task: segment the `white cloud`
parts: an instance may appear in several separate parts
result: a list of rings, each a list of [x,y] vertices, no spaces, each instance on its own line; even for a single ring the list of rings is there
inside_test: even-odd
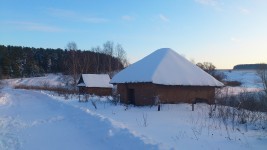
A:
[[[134,20],[134,17],[129,15],[123,15],[121,18],[126,21],[130,21]]]
[[[163,21],[165,22],[169,22],[169,18],[168,18],[164,15],[163,14],[159,14],[159,18]]]
[[[250,10],[246,8],[240,7],[239,10],[239,12],[246,15],[246,14],[250,14],[251,11]]]
[[[216,0],[195,0],[196,2],[201,4],[206,5],[214,6],[218,5],[218,1]]]
[[[241,41],[241,39],[239,38],[233,37],[232,36],[230,40],[235,43],[240,43]]]
[[[195,0],[195,2],[200,4],[203,5],[208,6],[212,8],[217,11],[223,11],[224,10],[223,6],[224,6],[223,2],[219,0]]]
[[[82,17],[84,18],[80,18],[80,20],[88,23],[103,23],[108,22],[108,20],[104,18],[92,17]]]
[[[5,24],[7,24],[16,28],[17,29],[30,31],[34,31],[49,32],[60,32],[64,31],[63,29],[56,27],[48,25],[41,24],[39,23],[24,21],[6,21]]]
[[[73,21],[73,20],[76,21],[84,22],[89,23],[101,23],[108,22],[108,20],[107,19],[95,16],[84,15],[70,10],[59,9],[51,8],[49,9],[48,10],[49,14],[51,14],[53,16],[61,18],[66,19]]]

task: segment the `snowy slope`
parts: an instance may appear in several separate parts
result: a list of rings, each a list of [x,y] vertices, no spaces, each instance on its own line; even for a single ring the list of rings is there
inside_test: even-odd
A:
[[[261,88],[263,87],[260,81],[260,79],[257,74],[257,71],[255,70],[233,70],[227,71],[219,70],[219,72],[223,72],[225,74],[228,81],[238,81],[242,83],[241,87],[257,88]]]
[[[220,73],[223,73],[226,77],[225,81],[238,81],[242,83],[241,86],[233,87],[225,87],[224,90],[225,91],[229,94],[237,94],[241,93],[245,91],[250,92],[256,92],[261,91],[263,90],[263,86],[261,82],[260,83],[260,78],[258,77],[257,72],[256,70],[216,70]]]
[[[177,85],[210,86],[223,86],[223,84],[215,79],[211,76],[178,54],[170,48],[163,48],[156,51],[137,62],[131,65],[117,74],[112,78],[111,83],[126,83],[147,82],[151,82],[156,84],[171,85]]]
[[[4,80],[4,83],[5,81],[7,85],[11,86],[20,85],[37,86],[49,86],[53,87],[62,86],[60,87],[66,86],[66,84],[70,79],[70,77],[69,76],[65,76],[61,74],[48,74],[42,77],[26,78],[22,78],[12,79]]]

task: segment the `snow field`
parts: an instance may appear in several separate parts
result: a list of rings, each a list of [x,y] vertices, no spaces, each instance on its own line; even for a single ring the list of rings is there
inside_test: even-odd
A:
[[[119,105],[116,106],[106,101],[99,101],[96,97],[92,98],[96,101],[97,109],[93,107],[90,101],[86,103],[79,103],[77,99],[73,98],[72,100],[64,100],[59,97],[50,95],[63,102],[80,109],[92,115],[109,120],[115,127],[128,129],[132,134],[140,138],[146,143],[159,145],[159,149],[234,149],[265,149],[267,145],[266,146],[267,135],[266,131],[257,128],[246,130],[243,125],[237,126],[233,129],[231,127],[229,122],[227,127],[217,119],[213,118],[209,118],[208,113],[210,106],[205,104],[197,104],[194,111],[190,110],[193,108],[188,104],[169,104],[163,105],[162,109],[159,113],[156,106],[139,107]]]
[[[263,86],[260,81],[260,79],[257,74],[257,71],[255,70],[232,70],[230,71],[220,71],[218,72],[223,72],[226,76],[228,81],[239,81],[243,84],[240,86],[247,88],[262,88]]]
[[[201,104],[195,105],[195,111],[191,112],[191,105],[187,104],[170,104],[162,105],[162,109],[159,113],[156,106],[139,107],[119,105],[115,105],[109,102],[110,98],[102,97],[91,97],[88,103],[80,103],[75,96],[70,99],[66,99],[50,92],[18,90],[5,87],[0,94],[0,150],[12,150],[59,149],[69,150],[76,149],[82,150],[93,149],[194,149],[240,149],[244,150],[253,149],[266,149],[267,145],[267,134],[266,129],[261,129],[257,127],[240,125],[232,129],[229,122],[227,128],[219,119],[209,118],[209,105]],[[244,84],[240,87],[227,87],[228,93],[237,94],[243,91],[261,91],[262,85],[256,83],[257,77],[255,72],[247,71],[232,71],[226,73],[228,80],[237,80]],[[44,77],[20,79],[16,79],[4,80],[8,86],[12,86],[20,84],[29,85],[33,85],[66,86],[63,76],[50,74]],[[96,110],[90,101],[96,102],[97,109]]]

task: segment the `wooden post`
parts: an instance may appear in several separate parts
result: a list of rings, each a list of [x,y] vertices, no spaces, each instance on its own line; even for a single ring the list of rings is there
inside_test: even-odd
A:
[[[213,111],[217,110],[216,109],[216,105],[217,106],[215,102]]]
[[[80,101],[80,88],[78,88],[79,98],[79,103]]]
[[[158,111],[160,111],[160,104],[158,104]]]
[[[194,103],[192,103],[192,111],[194,111]]]
[[[161,105],[160,107],[161,103],[159,97],[159,95],[155,96],[154,100],[154,104],[157,105],[158,105],[158,111],[160,111],[160,109]]]

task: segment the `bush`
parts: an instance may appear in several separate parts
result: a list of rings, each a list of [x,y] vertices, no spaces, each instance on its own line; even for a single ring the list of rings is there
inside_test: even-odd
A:
[[[211,75],[216,79],[219,81],[223,82],[226,78],[226,75],[222,72],[218,72],[214,71],[209,74]]]
[[[267,112],[267,108],[266,97],[263,92],[252,92],[244,91],[236,95],[231,95],[227,92],[220,95],[218,96],[217,94],[216,102],[217,104],[222,105],[233,107],[240,109],[244,109],[252,111],[256,111]]]
[[[21,85],[17,85],[13,87],[16,89],[20,89],[35,90],[39,90],[52,91],[58,93],[59,95],[72,94],[76,94],[79,92],[75,89],[69,89],[62,87],[58,87],[42,86],[35,86]]]
[[[197,66],[203,70],[208,73],[212,76],[219,81],[223,82],[222,81],[226,78],[226,75],[224,73],[220,72],[219,72],[215,70],[217,68],[210,62],[205,62],[201,63],[197,63],[196,66]]]
[[[2,89],[4,85],[3,81],[1,79],[0,81],[0,89]]]
[[[0,79],[0,98],[1,96],[1,92],[3,87],[3,83]]]
[[[235,95],[230,95],[227,91],[224,93],[220,93],[218,94],[216,99],[217,107],[217,111],[210,115],[210,111],[209,113],[209,117],[215,117],[217,118],[227,127],[230,122],[234,131],[235,127],[235,126],[240,124],[244,124],[247,129],[248,124],[249,125],[253,125],[255,127],[264,129],[267,125],[266,123],[267,121],[267,115],[266,117],[267,108],[266,97],[263,92],[252,92],[244,91],[239,94]]]
[[[241,82],[237,81],[224,81],[224,83],[226,86],[230,86],[234,87],[236,86],[240,86],[243,84]]]

